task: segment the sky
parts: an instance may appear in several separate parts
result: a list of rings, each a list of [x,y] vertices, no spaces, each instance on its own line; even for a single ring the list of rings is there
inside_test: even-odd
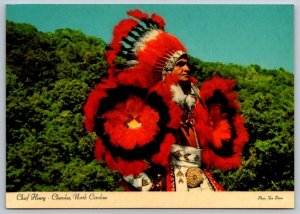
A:
[[[126,11],[138,8],[148,13],[156,13],[164,17],[166,24],[166,31],[174,35],[181,40],[186,47],[189,54],[204,61],[211,62],[231,63],[243,65],[257,64],[266,69],[277,69],[281,67],[290,72],[294,72],[294,10],[293,5],[198,5],[185,4],[183,5],[178,4],[174,5],[137,5],[133,4],[121,5],[58,5],[52,4],[34,5],[22,5],[6,5],[6,19],[20,23],[29,23],[37,27],[38,30],[45,32],[53,32],[57,29],[64,28],[69,28],[82,31],[83,33],[100,38],[109,43],[111,39],[113,28],[120,20],[127,17]]]

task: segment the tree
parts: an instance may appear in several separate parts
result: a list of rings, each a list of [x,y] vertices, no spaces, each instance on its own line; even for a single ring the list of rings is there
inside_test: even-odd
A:
[[[87,133],[83,125],[83,112],[82,108],[87,95],[92,88],[100,79],[107,67],[103,54],[105,50],[105,45],[102,40],[86,36],[80,32],[68,29],[58,30],[54,33],[47,33],[38,32],[34,27],[27,24],[18,24],[7,21],[7,157],[7,191],[66,191],[119,190],[115,183],[119,179],[119,175],[107,169],[103,163],[98,163],[94,160],[93,147],[96,136]]]

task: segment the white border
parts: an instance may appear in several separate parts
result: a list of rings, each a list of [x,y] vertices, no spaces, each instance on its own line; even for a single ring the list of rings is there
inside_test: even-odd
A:
[[[294,15],[295,19],[295,61],[295,73],[294,71],[295,83],[295,166],[300,166],[299,159],[299,155],[297,143],[299,141],[300,137],[298,121],[299,115],[299,111],[296,111],[299,107],[300,95],[299,96],[300,87],[298,83],[300,81],[299,76],[299,53],[300,47],[299,36],[300,38],[299,29],[299,19],[300,15],[299,10],[299,1],[295,0],[243,0],[245,1],[237,0],[187,0],[183,1],[179,0],[135,0],[85,0],[46,0],[42,1],[38,0],[5,0],[0,2],[0,143],[1,147],[0,152],[0,190],[2,194],[0,196],[0,213],[49,213],[63,211],[61,209],[49,210],[42,209],[36,210],[9,210],[5,209],[5,172],[6,168],[5,156],[6,152],[5,147],[6,132],[5,127],[6,123],[5,118],[5,62],[5,4],[295,4],[295,11]],[[89,213],[120,213],[118,212],[127,213],[151,213],[153,212],[158,213],[183,213],[187,212],[192,213],[206,212],[215,213],[222,213],[225,211],[221,209],[215,210],[208,210],[204,209],[198,210],[147,210],[146,209],[140,210],[125,210],[107,209],[105,210],[88,210]],[[231,213],[249,212],[262,213],[266,212],[275,213],[280,213],[284,212],[295,213],[299,212],[300,197],[298,197],[299,189],[299,171],[297,167],[295,167],[295,209],[283,210],[234,210],[230,210]],[[74,214],[87,212],[87,210],[77,209],[70,209],[66,210],[63,210],[64,213],[70,213]]]

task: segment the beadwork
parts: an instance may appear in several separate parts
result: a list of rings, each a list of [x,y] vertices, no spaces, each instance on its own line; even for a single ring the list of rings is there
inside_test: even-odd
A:
[[[186,173],[187,183],[188,187],[193,188],[197,187],[198,186],[202,183],[204,179],[202,173],[202,172],[199,168],[195,167],[191,167],[193,168],[189,168]]]

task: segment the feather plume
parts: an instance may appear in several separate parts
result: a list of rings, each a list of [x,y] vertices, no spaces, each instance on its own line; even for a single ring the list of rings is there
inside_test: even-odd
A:
[[[104,160],[103,156],[104,156],[106,150],[102,143],[102,140],[99,138],[96,140],[94,153],[97,160],[100,161]]]
[[[235,83],[234,81],[216,77],[202,83],[201,90],[201,94],[209,116],[209,124],[206,128],[208,134],[209,132],[211,136],[206,136],[203,141],[199,140],[202,144],[202,155],[203,163],[208,167],[212,167],[224,170],[235,168],[241,165],[242,154],[243,146],[247,143],[248,139],[247,131],[244,125],[244,119],[239,113],[240,106],[237,100],[237,92],[233,90]],[[196,125],[197,135],[202,136],[201,129],[205,129],[205,125]]]
[[[158,24],[160,28],[164,28],[166,23],[165,22],[165,21],[162,17],[157,15],[158,14],[153,13],[155,14],[152,14],[151,19]]]
[[[147,13],[143,13],[141,10],[137,9],[133,10],[131,10],[127,12],[128,15],[140,20],[146,19],[150,18],[149,17]]]
[[[100,104],[101,100],[108,96],[106,92],[107,89],[115,88],[116,86],[116,82],[112,79],[103,79],[102,83],[98,84],[95,88],[88,96],[87,102],[84,106],[85,119],[84,122],[86,129],[91,132],[94,131],[95,121],[95,117],[97,113],[99,104]]]
[[[154,140],[154,136],[158,133],[159,129],[157,123],[159,119],[159,115],[156,111],[145,105],[141,99],[136,97],[130,97],[125,103],[121,103],[117,104],[115,108],[105,113],[101,117],[106,120],[104,124],[104,128],[106,133],[110,136],[111,143],[117,147],[121,147],[129,150],[134,149],[136,146],[141,147]],[[130,118],[138,117],[141,127],[136,129],[131,129],[126,125]]]
[[[175,143],[175,139],[173,135],[169,133],[169,134],[166,135],[164,140],[161,145],[160,148],[159,152],[153,155],[151,159],[151,160],[153,163],[161,165],[167,167],[169,164],[169,158],[171,146],[172,145]]]
[[[137,175],[143,172],[149,168],[150,166],[146,162],[142,160],[126,161],[121,158],[118,158],[118,163],[117,170],[124,176],[133,175]]]

